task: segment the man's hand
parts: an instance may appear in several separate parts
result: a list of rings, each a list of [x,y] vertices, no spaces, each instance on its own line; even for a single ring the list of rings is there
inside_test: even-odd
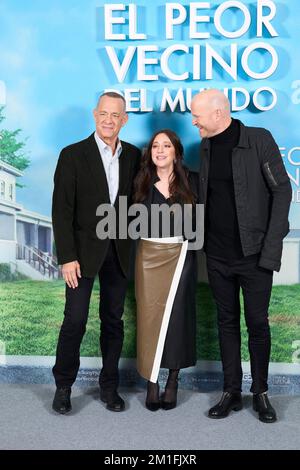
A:
[[[62,274],[65,281],[69,287],[74,289],[79,286],[78,285],[78,281],[77,277],[81,278],[80,264],[76,261],[71,261],[73,262],[66,263],[62,265]]]

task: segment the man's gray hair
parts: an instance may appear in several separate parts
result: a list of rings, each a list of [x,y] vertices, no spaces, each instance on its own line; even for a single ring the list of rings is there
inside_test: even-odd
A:
[[[123,102],[124,106],[124,110],[126,110],[126,101],[124,97],[119,93],[112,91],[107,91],[100,95],[100,96],[97,103],[97,108],[102,97],[107,96],[111,98],[121,99]]]

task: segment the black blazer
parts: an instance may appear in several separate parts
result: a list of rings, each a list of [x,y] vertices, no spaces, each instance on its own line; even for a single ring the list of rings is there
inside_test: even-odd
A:
[[[108,186],[101,156],[93,133],[87,139],[64,148],[60,153],[54,177],[54,186],[52,210],[52,218],[58,263],[62,264],[76,260],[80,263],[82,276],[93,277],[97,274],[103,263],[109,243],[109,239],[101,240],[96,237],[96,226],[100,219],[96,214],[96,210],[99,205],[105,203],[110,204]],[[114,205],[118,218],[119,208],[119,196],[127,196],[130,205],[134,178],[138,170],[140,159],[140,152],[138,148],[121,140],[122,152],[119,158],[119,191]],[[130,254],[130,246],[131,242],[129,238],[114,240],[123,273],[127,276]]]

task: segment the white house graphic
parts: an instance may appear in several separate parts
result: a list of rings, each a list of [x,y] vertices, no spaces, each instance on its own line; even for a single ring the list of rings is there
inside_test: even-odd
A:
[[[59,272],[55,257],[52,256],[53,238],[53,234],[51,218],[31,211],[25,210],[22,205],[16,203],[16,178],[24,175],[21,171],[10,165],[0,160],[0,263],[9,263],[12,272],[17,271],[35,280],[52,279],[58,277]]]
[[[24,175],[21,171],[10,165],[0,160],[0,263],[9,263],[13,272],[17,271],[35,280],[47,280],[59,277],[59,270],[56,259],[53,255],[53,234],[51,218],[38,213],[26,210],[16,202],[16,178]],[[283,243],[282,267],[279,273],[274,273],[274,284],[285,285],[300,283],[300,230],[292,230]],[[198,280],[207,282],[207,275],[203,255],[200,255]]]

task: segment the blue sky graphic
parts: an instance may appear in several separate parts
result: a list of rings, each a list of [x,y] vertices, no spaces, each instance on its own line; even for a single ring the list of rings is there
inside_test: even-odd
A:
[[[278,95],[278,103],[274,109],[264,113],[249,109],[233,115],[249,125],[266,127],[272,132],[279,146],[289,149],[300,146],[299,136],[300,118],[298,99],[291,99],[298,93],[293,88],[293,83],[300,78],[299,53],[300,34],[296,19],[300,17],[300,0],[276,1],[277,15],[272,23],[280,36],[276,38],[255,38],[255,20],[249,30],[242,38],[231,40],[213,36],[207,41],[220,52],[232,42],[237,42],[241,52],[250,42],[267,41],[275,47],[279,55],[279,66],[274,75],[265,81],[256,81],[240,75],[236,83],[225,73],[216,73],[213,80],[171,82],[165,78],[157,82],[138,82],[132,66],[126,83],[119,84],[103,48],[106,44],[122,49],[130,45],[141,45],[146,41],[104,41],[103,12],[104,1],[94,0],[52,0],[48,2],[41,0],[0,0],[0,80],[6,85],[6,103],[4,127],[10,129],[21,128],[23,138],[28,137],[27,146],[32,162],[23,179],[26,188],[18,190],[17,199],[28,209],[49,215],[51,210],[52,183],[54,171],[59,152],[64,146],[87,137],[94,129],[92,113],[98,94],[106,88],[148,88],[150,98],[165,87],[175,89],[180,87],[198,89],[206,86],[222,88],[240,86],[253,91],[258,87],[266,85],[275,89]],[[131,113],[128,125],[122,130],[121,138],[143,147],[154,131],[163,127],[169,127],[177,131],[184,143],[188,163],[193,167],[197,168],[198,133],[191,125],[191,113],[160,113],[158,109],[153,113]],[[138,0],[138,32],[146,32],[148,36],[147,44],[156,44],[163,49],[173,43],[164,39],[164,2]],[[174,42],[193,46],[198,41],[188,39],[188,21],[176,34]],[[293,228],[300,228],[300,201],[291,208],[291,224]],[[294,166],[285,159],[287,170],[295,177],[300,164],[300,150],[293,153]],[[237,13],[228,12],[224,17],[224,25],[240,20]],[[182,69],[182,57],[177,57],[177,62],[171,61],[172,68],[175,72]],[[255,2],[244,1],[250,8],[251,14],[255,13]],[[221,1],[211,2],[212,14]],[[300,190],[299,186],[293,185],[294,190]],[[180,1],[184,6],[189,2]],[[254,53],[253,60],[258,60]]]

